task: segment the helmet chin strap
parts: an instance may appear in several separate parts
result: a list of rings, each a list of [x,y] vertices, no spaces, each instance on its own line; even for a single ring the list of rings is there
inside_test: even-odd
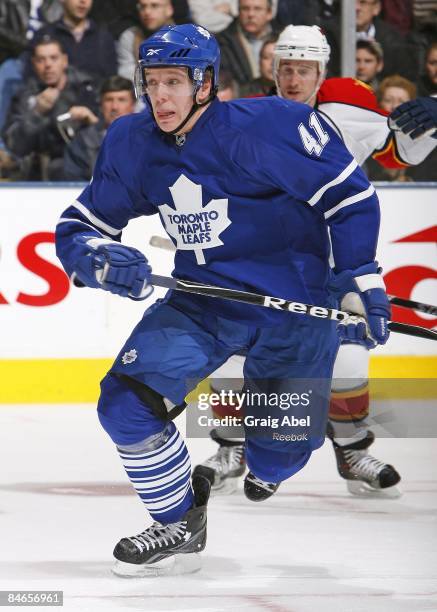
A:
[[[185,118],[174,130],[168,131],[161,130],[164,134],[169,135],[176,135],[188,122],[199,109],[205,106],[211,102],[215,98],[217,93],[217,89],[213,89],[208,97],[205,101],[201,103],[197,102],[196,97],[198,92],[196,91],[193,97],[193,103],[191,108],[189,112]]]
[[[322,70],[324,71],[321,71],[318,79],[314,89],[307,99],[304,102],[304,104],[309,104],[310,100],[317,95],[317,93],[319,90],[325,78],[326,74],[326,70]]]
[[[210,100],[210,99],[202,103],[198,103],[196,100],[196,95],[193,98],[193,104],[189,112],[183,121],[173,130],[165,133],[169,135],[174,135],[182,129],[188,122],[191,118],[197,111],[200,108],[206,105]]]

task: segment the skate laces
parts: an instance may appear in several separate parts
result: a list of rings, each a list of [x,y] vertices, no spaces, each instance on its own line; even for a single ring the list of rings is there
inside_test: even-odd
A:
[[[225,474],[229,471],[240,466],[243,455],[243,446],[237,445],[239,446],[221,446],[215,454],[204,462],[203,465],[212,468],[216,473]]]
[[[381,471],[386,467],[386,464],[378,460],[369,454],[368,454],[366,450],[351,450],[344,450],[343,453],[351,468],[359,474],[369,478],[376,479]]]
[[[229,447],[229,465],[230,469],[238,468],[241,464],[244,454],[244,449],[242,445],[237,446]]]
[[[151,526],[141,533],[128,539],[135,544],[141,553],[144,549],[148,550],[166,546],[170,543],[175,544],[177,540],[182,539],[186,532],[187,521],[178,522],[165,525],[155,522]]]

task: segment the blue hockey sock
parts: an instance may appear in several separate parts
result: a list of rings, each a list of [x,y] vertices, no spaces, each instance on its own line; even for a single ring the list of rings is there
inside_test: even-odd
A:
[[[151,436],[142,442],[132,445],[117,448],[130,481],[154,520],[163,524],[177,522],[193,505],[193,495],[190,483],[191,468],[190,459],[185,443],[173,422],[170,422],[162,432]]]

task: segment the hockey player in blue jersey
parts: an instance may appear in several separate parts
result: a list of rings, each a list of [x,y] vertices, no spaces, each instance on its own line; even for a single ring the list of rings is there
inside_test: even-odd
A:
[[[215,38],[201,26],[165,26],[140,46],[137,85],[152,111],[118,119],[107,132],[90,184],[60,218],[56,235],[57,253],[75,285],[102,289],[135,299],[148,292],[151,270],[143,253],[120,242],[123,227],[137,216],[158,214],[177,249],[173,276],[325,306],[329,304],[329,227],[337,271],[350,279],[347,289],[359,293],[366,310],[368,323],[358,322],[356,333],[369,333],[377,343],[385,343],[390,309],[374,259],[379,225],[379,207],[375,191],[335,133],[310,107],[278,99],[252,99],[223,104],[216,99],[220,54]],[[238,351],[246,350],[245,377],[248,390],[257,384],[273,393],[296,391],[296,380],[307,379],[326,387],[310,410],[319,427],[318,432],[297,442],[246,432],[246,456],[250,471],[245,483],[245,495],[256,502],[270,496],[282,482],[301,469],[324,440],[331,374],[339,342],[336,324],[325,320],[171,291],[147,311],[129,337],[102,383],[98,411],[102,426],[114,442],[130,480],[155,523],[138,535],[122,539],[115,548],[116,572],[123,575],[143,575],[160,565],[203,550],[206,540],[206,507],[209,491],[209,480],[197,475],[190,484],[190,461],[187,449],[171,418],[183,409],[185,397],[194,386]],[[269,417],[269,405],[261,407]]]

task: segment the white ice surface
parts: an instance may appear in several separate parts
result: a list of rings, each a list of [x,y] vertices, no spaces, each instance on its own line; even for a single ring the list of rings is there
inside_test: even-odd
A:
[[[140,532],[146,526],[143,506],[132,492],[111,442],[100,428],[92,405],[62,406],[0,406],[0,590],[64,590],[64,611],[88,611],[209,611],[247,610],[253,612],[405,612],[437,609],[437,494],[436,471],[437,445],[434,439],[378,439],[372,450],[376,456],[394,464],[402,475],[403,496],[396,501],[352,498],[336,472],[334,456],[329,443],[314,454],[307,468],[283,485],[272,499],[257,505],[245,499],[241,490],[229,497],[211,499],[208,512],[209,532],[201,572],[188,576],[124,580],[111,575],[113,545],[122,537]],[[215,446],[210,440],[188,440],[194,464],[214,452]],[[40,607],[33,610],[62,609]]]

